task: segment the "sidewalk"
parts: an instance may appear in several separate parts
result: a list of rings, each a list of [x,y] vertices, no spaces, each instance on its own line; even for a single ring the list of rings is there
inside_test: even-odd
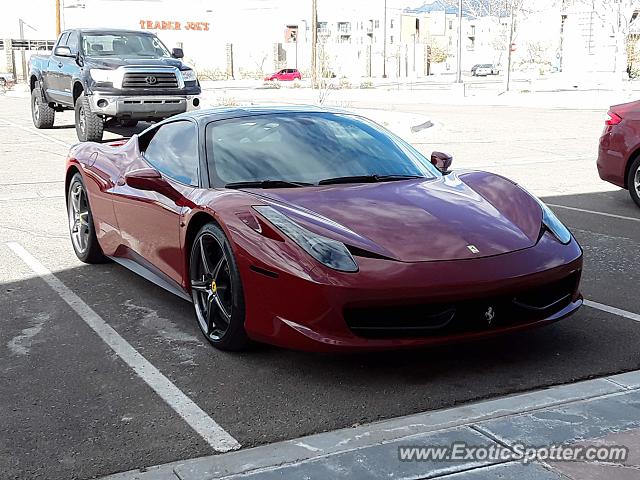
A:
[[[168,480],[245,479],[250,480],[295,479],[322,480],[342,478],[356,479],[412,479],[443,478],[449,480],[521,479],[526,480],[640,480],[640,370],[624,374],[575,383],[439,411],[429,412],[243,450],[113,475],[102,480]],[[490,459],[399,461],[399,447],[449,446],[460,441],[469,446],[488,448],[501,446],[512,450],[518,444],[534,447],[557,445],[588,446],[626,446],[630,455],[624,464],[609,462],[535,462],[527,464],[517,461],[503,461]]]

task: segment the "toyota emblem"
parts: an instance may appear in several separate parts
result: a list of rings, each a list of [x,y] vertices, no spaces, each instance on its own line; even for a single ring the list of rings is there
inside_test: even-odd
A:
[[[157,77],[153,76],[147,76],[145,79],[146,83],[149,85],[155,85],[157,82]]]

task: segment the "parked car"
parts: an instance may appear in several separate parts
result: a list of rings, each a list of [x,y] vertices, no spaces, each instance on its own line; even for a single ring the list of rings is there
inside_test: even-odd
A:
[[[0,86],[3,87],[10,87],[15,84],[15,78],[13,74],[9,73],[4,73],[0,72]]]
[[[471,72],[472,76],[478,76],[499,75],[499,70],[495,65],[491,64],[477,64],[472,67]]]
[[[613,184],[628,190],[632,199],[640,208],[640,101],[612,106],[607,114],[604,131],[600,139],[597,167],[600,178]]]
[[[209,342],[220,349],[244,349],[249,339],[304,350],[366,350],[417,346],[481,338],[550,324],[574,313],[583,304],[579,289],[583,252],[569,231],[542,202],[514,182],[492,173],[465,170],[458,173],[450,171],[452,157],[435,151],[429,160],[407,143],[367,119],[349,113],[310,107],[256,107],[206,110],[183,114],[166,120],[125,141],[110,144],[84,143],[71,148],[67,163],[65,188],[72,245],[79,259],[90,264],[110,258],[194,304],[196,322]]]
[[[180,60],[184,55],[182,49],[176,47],[170,52],[154,33],[127,30],[92,29],[66,30],[61,34],[50,56],[35,55],[30,58],[29,65],[32,117],[35,128],[51,128],[54,123],[55,112],[74,109],[77,135],[80,141],[101,141],[103,134],[104,122],[114,119],[125,126],[134,126],[139,120],[158,121],[176,114],[199,108],[201,90],[195,71]]]
[[[268,75],[263,79],[266,81],[286,81],[301,80],[302,78],[300,72],[296,69],[282,69],[270,75]]]

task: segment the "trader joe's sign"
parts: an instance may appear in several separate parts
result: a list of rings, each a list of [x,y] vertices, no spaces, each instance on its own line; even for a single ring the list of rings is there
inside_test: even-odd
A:
[[[191,21],[187,22],[161,20],[140,20],[141,29],[156,30],[186,30],[205,31],[209,31],[210,22],[195,22]]]

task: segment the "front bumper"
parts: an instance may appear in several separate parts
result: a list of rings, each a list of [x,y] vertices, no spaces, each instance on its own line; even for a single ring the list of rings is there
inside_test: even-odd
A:
[[[138,120],[160,120],[177,114],[199,109],[201,102],[199,95],[106,95],[99,93],[94,93],[88,96],[92,112],[102,116],[109,117],[128,118]]]
[[[256,340],[290,348],[312,351],[349,351],[400,348],[451,343],[492,336],[549,324],[569,316],[581,307],[582,301],[578,286],[582,267],[582,252],[575,239],[568,245],[562,245],[547,232],[534,247],[507,254],[470,260],[412,263],[357,257],[360,272],[350,274],[337,272],[326,282],[290,274],[271,265],[259,264],[249,257],[239,255],[238,260],[245,296],[246,313],[245,328],[249,336]],[[353,328],[348,311],[355,309],[366,312],[389,311],[425,308],[425,320],[431,313],[431,305],[460,305],[462,328],[448,328],[418,333],[412,328],[410,334],[364,335]],[[575,279],[567,289],[564,299],[551,307],[525,313],[518,309],[504,310],[504,303],[567,279]],[[407,328],[401,313],[391,313],[386,320],[393,326],[396,321],[399,328]],[[272,271],[277,277],[260,273],[260,268]],[[473,307],[482,306],[480,310],[468,308],[471,303]]]

